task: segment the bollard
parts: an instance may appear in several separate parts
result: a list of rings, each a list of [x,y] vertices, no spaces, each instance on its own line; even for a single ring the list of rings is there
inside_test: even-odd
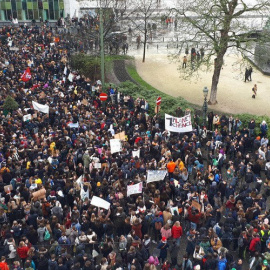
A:
[[[167,50],[168,48],[168,43],[167,45]]]
[[[157,51],[158,49],[158,43],[157,45]]]
[[[163,38],[163,43],[164,41],[164,36]]]
[[[178,35],[177,37],[177,43],[178,41]]]
[[[178,50],[178,46],[179,46],[177,43],[177,48]]]
[[[149,45],[147,45],[147,49],[149,49]]]

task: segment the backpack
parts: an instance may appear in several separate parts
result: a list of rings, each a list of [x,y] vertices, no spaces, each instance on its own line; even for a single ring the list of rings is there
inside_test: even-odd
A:
[[[162,226],[162,223],[160,221],[156,221],[158,222],[155,222],[155,229],[157,230],[161,230]]]
[[[44,240],[49,240],[51,236],[47,228],[45,228],[44,236]]]
[[[257,241],[255,245],[255,251],[260,252],[261,252],[261,241]]]

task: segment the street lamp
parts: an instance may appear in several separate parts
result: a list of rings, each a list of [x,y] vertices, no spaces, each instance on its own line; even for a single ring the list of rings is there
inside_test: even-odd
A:
[[[203,92],[204,98],[204,102],[202,110],[203,108],[203,124],[205,127],[206,123],[206,119],[208,107],[207,103],[207,99],[208,93],[209,91],[207,87],[204,87]]]

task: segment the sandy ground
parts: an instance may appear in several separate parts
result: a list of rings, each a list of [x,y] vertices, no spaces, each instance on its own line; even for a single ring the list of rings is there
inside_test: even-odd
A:
[[[209,106],[209,108],[228,113],[247,113],[259,115],[270,115],[270,77],[264,75],[253,67],[252,82],[244,82],[244,76],[241,72],[241,59],[235,55],[230,55],[225,58],[225,64],[221,74],[218,89],[217,98],[218,104],[213,106]],[[159,90],[176,97],[180,96],[192,103],[199,105],[203,105],[203,95],[202,90],[206,85],[210,91],[211,87],[212,72],[200,72],[199,77],[195,77],[190,80],[185,80],[180,78],[179,70],[177,71],[179,64],[171,62],[167,54],[152,54],[146,56],[146,62],[142,64],[142,59],[141,55],[135,55],[135,59],[137,71],[142,78],[148,83]],[[257,84],[258,88],[256,99],[252,99],[252,88],[255,83]]]

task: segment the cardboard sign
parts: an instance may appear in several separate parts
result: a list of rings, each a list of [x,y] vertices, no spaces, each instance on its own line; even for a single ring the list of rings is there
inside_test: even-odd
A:
[[[126,139],[125,135],[125,131],[118,133],[114,135],[115,140],[116,139],[119,139],[123,141],[127,140]]]
[[[37,200],[44,199],[46,196],[46,190],[43,188],[37,191],[32,193],[33,197],[34,202],[35,201]]]
[[[82,102],[83,105],[88,106],[89,103],[88,102],[86,99],[83,99]]]
[[[95,196],[94,195],[91,201],[91,205],[93,205],[97,207],[103,208],[107,210],[110,208],[110,203],[99,197]]]
[[[13,189],[12,185],[8,185],[4,186],[4,190],[7,194],[8,193],[13,190]]]
[[[201,211],[201,206],[197,201],[193,200],[191,206],[195,208],[199,211]]]

